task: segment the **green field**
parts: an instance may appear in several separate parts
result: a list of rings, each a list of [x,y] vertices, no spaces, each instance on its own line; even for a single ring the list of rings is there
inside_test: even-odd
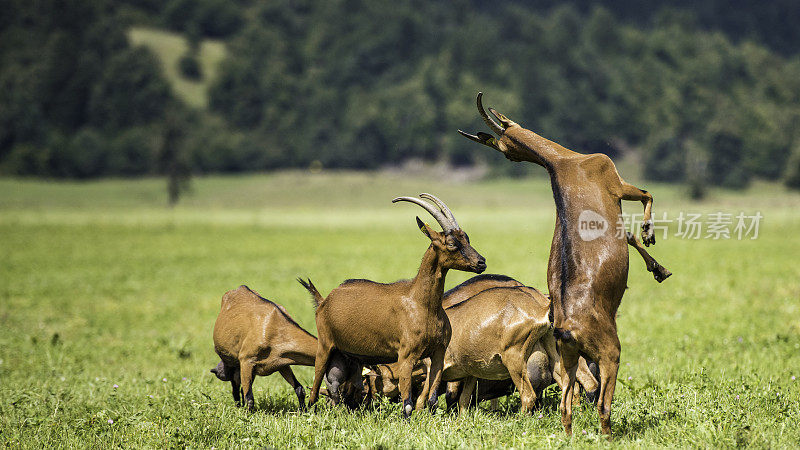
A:
[[[651,253],[675,275],[661,285],[654,281],[636,254],[632,254],[629,286],[618,315],[622,360],[612,418],[615,437],[610,444],[598,435],[597,413],[589,406],[575,411],[575,434],[570,440],[562,434],[555,387],[547,389],[544,409],[531,416],[517,415],[518,396],[501,402],[502,411],[480,410],[464,415],[416,413],[404,422],[398,405],[379,403],[374,410],[351,412],[321,404],[314,412],[299,414],[293,392],[278,374],[255,380],[256,413],[235,409],[227,387],[207,371],[217,363],[210,336],[222,293],[244,283],[287,308],[300,324],[315,333],[313,309],[306,293],[293,279],[308,275],[325,295],[344,278],[361,277],[385,282],[414,275],[427,243],[414,224],[415,214],[432,222],[418,206],[389,203],[394,196],[434,192],[449,204],[477,250],[486,257],[490,272],[507,274],[543,289],[554,216],[549,182],[543,178],[462,183],[438,177],[383,173],[285,173],[242,177],[212,177],[194,180],[194,190],[174,210],[167,207],[163,180],[110,180],[83,183],[0,179],[0,441],[0,445],[15,447],[343,447],[593,447],[599,445],[694,447],[796,447],[800,445],[800,380],[800,335],[800,238],[800,195],[763,183],[745,192],[712,191],[704,203],[687,202],[682,187],[642,184],[655,195],[654,212],[676,218],[679,212],[763,214],[758,240],[681,239],[661,237]],[[295,370],[303,385],[312,384],[311,368]],[[448,288],[469,276],[454,271],[448,277]],[[641,204],[625,203],[625,212],[640,212]]]

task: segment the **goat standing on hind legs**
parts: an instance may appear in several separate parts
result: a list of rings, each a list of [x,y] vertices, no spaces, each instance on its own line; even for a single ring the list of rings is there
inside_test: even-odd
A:
[[[522,127],[491,108],[490,112],[500,123],[495,122],[484,110],[480,92],[477,98],[478,110],[485,123],[498,137],[483,132],[473,135],[458,130],[463,136],[499,151],[512,161],[528,161],[543,166],[549,173],[557,212],[548,268],[548,284],[554,315],[554,334],[560,346],[562,366],[568,378],[564,385],[560,406],[565,433],[571,434],[573,395],[578,361],[581,356],[597,362],[600,374],[600,392],[597,404],[602,433],[611,435],[610,414],[619,364],[620,348],[615,317],[627,284],[628,268],[628,240],[620,238],[606,228],[599,236],[582,236],[579,229],[581,213],[589,212],[592,217],[600,216],[608,224],[615,224],[621,212],[621,200],[640,201],[644,204],[642,239],[646,246],[656,243],[651,216],[652,195],[626,182],[621,178],[609,157],[603,154],[582,154],[569,150]],[[643,257],[659,283],[671,274],[653,260],[631,235],[631,242]]]
[[[316,321],[319,337],[315,365],[315,379],[309,399],[309,407],[316,402],[323,376],[332,353],[338,351],[363,364],[399,363],[399,387],[403,401],[403,416],[408,417],[414,408],[411,385],[413,367],[419,359],[430,357],[431,363],[424,391],[432,393],[428,401],[431,409],[435,408],[437,400],[435,393],[441,380],[445,350],[450,339],[451,327],[442,306],[442,298],[446,273],[451,269],[480,273],[486,269],[485,259],[471,246],[467,235],[459,226],[447,206],[437,198],[426,193],[420,196],[432,200],[436,207],[420,199],[409,197],[397,197],[392,202],[405,201],[415,203],[429,212],[442,227],[443,231],[438,232],[417,218],[417,224],[422,232],[431,242],[423,258],[416,278],[386,284],[365,280],[346,280],[324,299],[310,281],[298,280],[312,294],[316,307]]]

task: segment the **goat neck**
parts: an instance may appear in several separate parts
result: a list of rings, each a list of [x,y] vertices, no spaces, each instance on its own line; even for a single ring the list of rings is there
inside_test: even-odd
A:
[[[426,299],[424,303],[432,309],[441,308],[445,279],[448,269],[442,266],[439,255],[434,245],[430,244],[423,257],[417,274],[411,282],[411,293],[415,298]]]

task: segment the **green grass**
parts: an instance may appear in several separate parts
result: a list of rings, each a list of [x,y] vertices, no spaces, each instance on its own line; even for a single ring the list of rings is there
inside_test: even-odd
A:
[[[189,105],[202,108],[207,107],[207,91],[217,74],[219,64],[225,56],[226,51],[222,41],[210,39],[203,39],[200,45],[198,58],[202,75],[202,79],[198,81],[187,79],[181,75],[178,66],[178,62],[188,49],[187,39],[181,34],[156,29],[140,27],[134,27],[129,30],[128,35],[132,44],[145,46],[154,52],[159,58],[163,66],[165,76],[173,87],[175,93]]]
[[[686,202],[681,187],[646,184],[655,197],[655,212],[760,212],[765,216],[757,241],[661,239],[651,253],[675,275],[659,286],[632,253],[629,286],[618,316],[623,351],[613,414],[614,441],[607,443],[598,436],[597,414],[589,407],[575,411],[575,437],[568,439],[562,434],[555,387],[548,389],[544,409],[531,417],[515,414],[518,396],[502,402],[499,413],[483,409],[463,416],[421,413],[404,422],[399,406],[380,403],[375,410],[354,413],[322,405],[313,413],[298,413],[295,396],[279,375],[255,380],[257,413],[250,414],[234,407],[227,387],[207,372],[217,361],[210,337],[222,293],[244,283],[285,306],[301,325],[315,332],[313,310],[304,290],[293,279],[309,275],[324,294],[350,276],[386,281],[413,275],[427,243],[414,224],[415,214],[432,221],[414,205],[389,203],[394,196],[433,192],[445,199],[494,273],[506,273],[543,289],[554,214],[549,184],[544,178],[486,181],[464,184],[428,177],[382,174],[289,172],[241,177],[212,177],[195,180],[193,193],[168,210],[163,180],[111,180],[83,183],[0,179],[0,433],[0,445],[16,447],[311,447],[596,447],[730,447],[734,446],[793,447],[800,445],[800,380],[800,336],[800,269],[795,260],[800,251],[800,196],[765,183],[744,192],[713,191],[705,203]],[[306,386],[313,380],[310,367],[294,371]],[[469,277],[456,271],[448,276],[448,287]],[[624,209],[637,213],[642,206],[630,202]]]

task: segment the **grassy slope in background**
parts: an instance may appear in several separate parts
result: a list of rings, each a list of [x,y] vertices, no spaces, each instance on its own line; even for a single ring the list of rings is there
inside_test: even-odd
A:
[[[188,44],[185,37],[180,34],[161,30],[141,27],[134,27],[127,33],[132,44],[145,46],[154,52],[159,58],[163,67],[163,72],[176,94],[190,106],[203,108],[207,107],[207,89],[215,77],[220,63],[225,55],[225,46],[220,40],[203,39],[200,45],[198,57],[202,76],[202,80],[194,81],[180,75],[178,62],[188,49]]]

